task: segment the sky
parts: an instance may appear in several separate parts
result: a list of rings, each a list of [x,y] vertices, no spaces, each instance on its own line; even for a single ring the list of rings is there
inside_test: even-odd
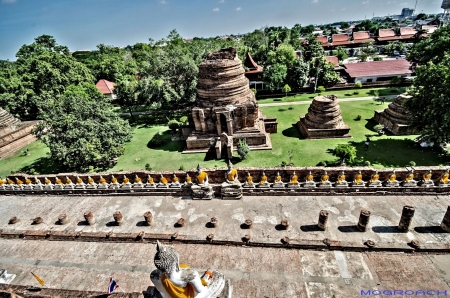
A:
[[[53,35],[58,44],[67,46],[71,51],[93,49],[100,43],[122,47],[140,42],[147,43],[149,38],[156,40],[166,37],[173,28],[184,38],[201,37],[212,37],[231,34],[246,33],[265,26],[285,26],[289,28],[298,23],[304,26],[311,24],[324,24],[340,21],[362,20],[374,16],[382,16],[400,14],[403,7],[414,8],[416,0],[0,0],[0,60],[15,61],[15,54],[23,44],[31,44],[35,38],[43,34]],[[441,5],[443,0],[418,0],[416,12],[435,13],[442,12]]]

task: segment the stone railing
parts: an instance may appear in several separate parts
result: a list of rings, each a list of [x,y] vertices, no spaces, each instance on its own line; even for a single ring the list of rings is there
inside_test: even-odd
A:
[[[383,191],[394,192],[404,191],[419,192],[425,189],[428,192],[450,192],[450,182],[448,169],[440,167],[427,167],[376,169],[365,167],[347,167],[335,168],[313,167],[277,167],[275,168],[238,168],[238,180],[242,183],[243,193],[263,194],[284,192],[288,195],[307,192],[321,192],[342,193]],[[184,171],[166,172],[145,171],[86,174],[64,173],[53,175],[39,175],[13,174],[0,181],[0,193],[25,192],[86,193],[142,192],[152,194],[159,194],[181,192],[190,189],[191,185],[196,183],[196,169]],[[221,184],[225,182],[227,168],[217,168],[213,169],[203,169],[208,175],[209,184],[214,188],[216,193],[220,191]]]

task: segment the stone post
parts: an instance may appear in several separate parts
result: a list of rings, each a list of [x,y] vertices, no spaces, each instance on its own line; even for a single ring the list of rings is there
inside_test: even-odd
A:
[[[401,218],[398,227],[399,230],[404,232],[408,232],[413,217],[415,212],[415,208],[411,206],[404,206],[403,208]]]
[[[180,220],[179,218],[176,224],[177,227],[183,227],[185,226],[185,222],[184,218],[180,218]]]
[[[285,220],[282,220],[280,226],[282,230],[287,230],[289,227],[289,223],[287,219],[283,219]]]
[[[210,226],[214,228],[216,228],[219,224],[218,219],[216,217],[212,217],[210,221]]]
[[[144,213],[144,218],[147,226],[151,226],[153,223],[153,216],[151,212],[149,211],[148,211]]]
[[[86,221],[88,225],[93,225],[95,223],[95,219],[93,213],[91,212],[89,212],[84,214],[85,221]]]
[[[249,229],[253,228],[252,227],[252,220],[248,219],[246,220],[245,220],[244,224],[244,228]]]
[[[63,225],[67,224],[69,221],[68,216],[66,214],[62,214],[58,216],[58,224]]]
[[[358,224],[357,225],[357,229],[362,232],[365,232],[367,228],[367,225],[369,222],[371,212],[367,210],[363,209],[364,210],[361,210]]]
[[[326,230],[327,228],[327,224],[329,213],[327,211],[323,210],[321,210],[319,214],[318,224],[318,228],[322,230]]]
[[[41,224],[43,221],[44,220],[40,217],[36,217],[35,219],[34,217],[32,224],[37,225],[37,224]]]
[[[441,228],[447,232],[450,232],[450,206],[449,205],[446,213],[447,214],[445,214],[441,224]]]
[[[13,217],[9,220],[9,224],[16,224],[19,220],[19,218],[18,218],[14,216],[15,217]]]
[[[113,217],[116,225],[119,226],[123,224],[123,217],[120,211],[117,211],[113,213]]]

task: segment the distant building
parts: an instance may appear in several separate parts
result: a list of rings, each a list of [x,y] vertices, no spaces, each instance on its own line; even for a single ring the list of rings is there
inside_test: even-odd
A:
[[[96,85],[97,89],[105,96],[111,99],[111,100],[115,100],[116,99],[116,95],[113,93],[116,84],[107,80],[103,79],[102,79],[98,81]]]
[[[360,82],[364,83],[382,81],[389,81],[395,77],[402,78],[410,78],[413,73],[411,69],[411,63],[405,59],[398,59],[396,60],[388,60],[368,62],[353,63],[345,64],[345,71],[350,79],[352,83]]]
[[[250,53],[251,52],[247,52],[245,62],[244,60],[244,65],[248,70],[245,71],[245,77],[249,80],[250,88],[253,88],[257,90],[263,90],[264,88],[263,77],[263,67],[257,64],[253,59]]]
[[[411,17],[414,13],[414,9],[407,8],[403,8],[400,16],[402,17],[400,18],[404,18]]]

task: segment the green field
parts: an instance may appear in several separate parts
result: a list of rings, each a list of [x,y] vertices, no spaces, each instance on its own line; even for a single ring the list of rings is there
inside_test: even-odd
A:
[[[438,165],[448,163],[448,158],[428,149],[422,149],[412,141],[417,136],[394,136],[390,135],[378,136],[373,129],[375,122],[371,119],[375,110],[387,108],[388,103],[381,105],[373,100],[357,101],[341,102],[341,109],[344,120],[351,128],[350,133],[353,138],[341,139],[306,140],[300,136],[296,124],[300,115],[306,114],[309,105],[275,106],[261,108],[266,117],[278,117],[278,133],[271,134],[273,150],[251,151],[246,160],[240,162],[238,158],[234,160],[238,166],[274,167],[280,165],[283,160],[288,161],[288,150],[292,149],[294,153],[292,162],[297,166],[313,166],[322,161],[332,161],[337,159],[327,152],[338,144],[351,142],[357,149],[357,158],[369,161],[375,168],[388,167],[403,167],[408,165],[411,160],[418,166]],[[156,132],[160,132],[170,140],[170,132],[166,126],[153,125],[138,125],[134,127],[132,140],[125,145],[125,154],[117,159],[117,164],[108,171],[145,169],[147,163],[155,170],[165,170],[170,171],[177,170],[182,166],[186,169],[195,168],[199,162],[204,167],[226,167],[224,160],[216,160],[206,154],[181,154],[186,143],[182,141],[170,141],[166,144],[157,148],[150,148],[146,145]],[[50,173],[65,172],[47,157],[48,148],[40,142],[36,142],[28,146],[30,152],[30,156],[24,156],[21,152],[17,152],[14,156],[0,160],[0,176],[4,177],[12,172],[25,172]],[[370,148],[366,152],[363,148],[366,135],[371,138]],[[363,117],[360,121],[355,120],[358,114]]]

